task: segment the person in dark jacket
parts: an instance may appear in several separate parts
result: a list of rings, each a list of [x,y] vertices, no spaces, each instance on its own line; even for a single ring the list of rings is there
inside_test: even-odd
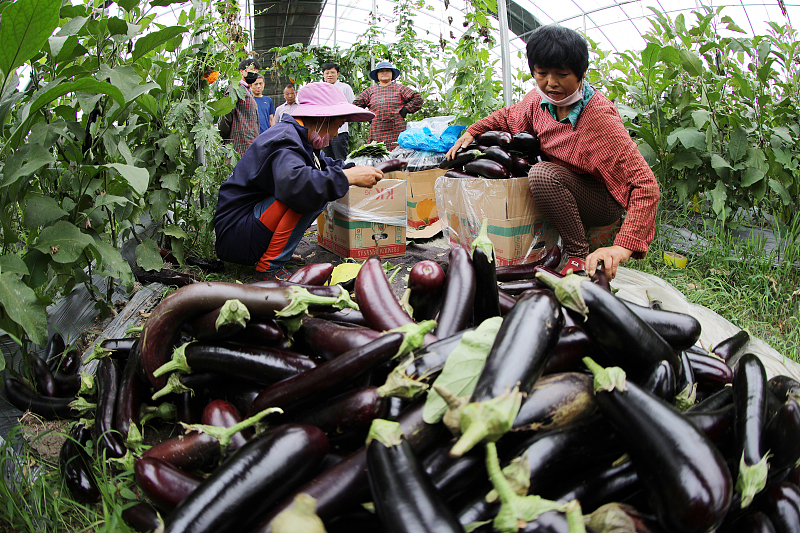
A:
[[[222,260],[242,264],[255,264],[256,279],[286,279],[290,274],[284,267],[307,229],[328,203],[345,195],[351,185],[370,188],[382,178],[383,172],[371,166],[353,166],[343,169],[343,161],[332,159],[320,153],[344,122],[363,122],[373,119],[373,113],[348,103],[341,91],[329,83],[318,82],[305,85],[298,93],[298,107],[257,138],[236,165],[231,175],[221,187],[214,222],[217,255]]]

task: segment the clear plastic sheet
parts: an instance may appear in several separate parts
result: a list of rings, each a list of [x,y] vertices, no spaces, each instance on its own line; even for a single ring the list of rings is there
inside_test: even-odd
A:
[[[369,196],[349,206],[345,203],[335,202],[328,203],[327,208],[328,220],[333,220],[333,211],[337,212],[343,216],[355,220],[359,220],[394,226],[406,226],[405,202],[402,206],[402,211],[399,210],[395,213],[386,213],[386,203],[380,201],[389,198],[405,198],[407,183],[402,180],[392,180],[393,184],[389,185],[378,196]],[[351,195],[350,203],[354,202]]]
[[[445,153],[420,150],[398,146],[389,154],[389,159],[399,159],[408,161],[408,166],[405,171],[414,172],[438,168],[439,164],[445,159]]]
[[[619,290],[617,296],[625,300],[648,306],[648,298],[660,300],[666,310],[689,314],[697,319],[702,325],[700,344],[707,349],[732,336],[741,329],[715,312],[703,306],[690,303],[683,294],[663,279],[656,276],[619,266],[616,277],[611,283],[612,287]],[[751,339],[746,350],[758,356],[764,365],[769,378],[778,375],[786,375],[800,381],[800,364],[785,357],[764,341],[751,335]]]
[[[527,178],[516,178],[497,180],[478,178],[450,178],[444,176],[437,178],[434,188],[444,235],[452,246],[470,246],[480,229],[483,220],[488,218],[489,236],[494,246],[499,266],[532,262],[541,258],[559,241],[558,233],[537,209],[530,195]]]

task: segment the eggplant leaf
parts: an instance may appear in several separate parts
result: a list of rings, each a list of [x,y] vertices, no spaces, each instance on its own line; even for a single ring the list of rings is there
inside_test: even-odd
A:
[[[136,264],[146,271],[159,270],[163,267],[163,263],[157,243],[151,239],[145,239],[142,243],[137,246],[135,252]]]
[[[501,317],[494,317],[486,320],[473,331],[464,333],[461,341],[448,358],[440,375],[435,381],[433,385],[442,385],[458,396],[470,396],[484,367],[486,359],[493,344],[502,321]],[[440,395],[431,388],[429,392],[423,412],[423,419],[430,424],[439,422],[447,409],[447,405]]]
[[[37,298],[33,290],[24,284],[15,273],[5,273],[0,276],[0,304],[8,317],[15,323],[22,327],[32,342],[39,345],[44,345],[47,341],[47,317],[44,308]]]

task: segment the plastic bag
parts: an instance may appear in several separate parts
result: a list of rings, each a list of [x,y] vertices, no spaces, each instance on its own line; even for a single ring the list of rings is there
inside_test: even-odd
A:
[[[407,172],[414,172],[438,168],[439,164],[445,159],[445,153],[420,150],[398,146],[389,155],[388,159],[399,159],[408,161]]]
[[[465,128],[461,125],[448,125],[456,116],[441,116],[439,117],[430,117],[421,121],[409,123],[406,130],[399,135],[398,144],[402,147],[424,151],[445,153],[452,147]]]
[[[684,295],[665,280],[653,275],[620,266],[617,271],[617,275],[611,283],[612,287],[619,290],[617,296],[625,300],[648,306],[648,298],[654,298],[661,301],[664,309],[691,315],[701,323],[701,335],[699,340],[702,347],[710,348],[738,332],[739,328],[709,308],[689,302]],[[781,374],[800,380],[800,364],[786,358],[760,338],[752,336],[746,350],[758,356],[764,365],[768,378]]]

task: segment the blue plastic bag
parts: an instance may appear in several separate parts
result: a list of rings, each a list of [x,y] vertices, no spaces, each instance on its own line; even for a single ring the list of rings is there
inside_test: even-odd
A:
[[[410,127],[418,124],[422,127],[412,127],[401,133],[398,138],[398,144],[403,147],[418,150],[442,153],[447,152],[455,143],[465,128],[463,125],[448,125],[440,135],[432,132],[431,127],[421,124],[427,121],[434,121],[438,120],[440,125],[444,118],[448,122],[454,117],[433,117],[410,125]]]

